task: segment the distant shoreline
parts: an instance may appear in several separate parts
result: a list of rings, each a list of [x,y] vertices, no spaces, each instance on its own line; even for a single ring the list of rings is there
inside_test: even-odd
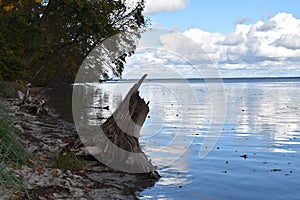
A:
[[[300,81],[300,77],[235,77],[229,78],[225,77],[227,78],[164,78],[150,79],[146,79],[145,82],[174,82],[178,81],[199,82],[246,82],[289,82]],[[117,79],[115,80],[111,80],[104,82],[106,83],[125,82],[135,82],[139,79]]]

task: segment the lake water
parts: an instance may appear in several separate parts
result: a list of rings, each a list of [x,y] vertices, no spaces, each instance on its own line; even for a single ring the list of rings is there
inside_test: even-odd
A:
[[[145,152],[158,167],[159,173],[163,176],[154,186],[139,193],[140,199],[271,199],[299,199],[300,191],[300,79],[225,79],[221,86],[217,83],[220,87],[211,87],[202,80],[193,80],[188,82],[159,80],[160,81],[146,81],[141,88],[141,97],[150,102],[150,112],[141,131],[141,142]],[[101,124],[101,120],[96,119],[110,116],[134,82],[111,82],[86,86],[86,92],[94,96],[93,101],[93,106],[109,106],[110,110],[90,108],[90,123]],[[204,148],[212,149],[207,155],[200,158],[199,151]],[[211,139],[208,148],[204,142]],[[220,131],[219,138],[216,133]],[[224,108],[223,112],[217,111]],[[218,101],[213,100],[218,97]]]

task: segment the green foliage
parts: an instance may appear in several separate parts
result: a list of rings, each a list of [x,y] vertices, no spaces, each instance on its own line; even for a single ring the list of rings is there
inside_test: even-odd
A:
[[[13,85],[7,82],[0,82],[0,97],[14,97],[16,96],[16,92],[13,86],[11,86]],[[0,112],[1,114],[1,109]],[[1,116],[0,118],[1,120]]]
[[[64,153],[66,154],[58,155],[56,156],[54,161],[55,161],[54,167],[61,169],[78,170],[82,169],[84,166],[84,160],[81,159],[74,155],[70,153]]]
[[[4,147],[0,145],[0,152],[1,150],[0,159],[0,194],[2,198],[5,195],[9,195],[16,191],[24,191],[23,185],[22,182],[17,176],[8,166],[12,164],[7,161],[7,156],[9,152],[8,152],[2,148]]]
[[[144,1],[142,0],[134,6],[129,8],[125,4],[125,0],[109,0],[105,1],[97,0],[90,1],[84,0],[46,0],[42,1],[26,0],[11,0],[9,1],[0,1],[0,25],[1,29],[0,34],[0,79],[12,81],[18,79],[23,79],[41,84],[62,83],[68,83],[73,81],[78,69],[85,58],[97,44],[112,36],[121,32],[131,32],[138,35],[147,23],[142,14],[144,6]],[[124,67],[125,57],[129,56],[134,52],[131,50],[115,60],[112,64],[111,69],[114,75],[120,76]],[[126,39],[126,44],[130,46],[134,45],[136,38],[129,35]]]
[[[23,191],[22,182],[11,169],[11,168],[20,164],[25,164],[27,160],[27,154],[23,148],[21,143],[17,137],[17,136],[13,134],[13,128],[10,121],[8,116],[7,111],[2,103],[0,101],[0,196],[12,194],[12,191]]]
[[[4,160],[18,164],[26,164],[28,157],[28,156],[22,145],[22,144],[17,136],[13,133],[14,129],[12,125],[12,123],[6,109],[2,103],[0,101],[0,160]]]

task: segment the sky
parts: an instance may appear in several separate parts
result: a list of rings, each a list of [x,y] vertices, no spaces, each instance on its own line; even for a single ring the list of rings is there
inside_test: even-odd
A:
[[[219,32],[225,34],[233,32],[237,23],[253,24],[259,20],[266,21],[275,15],[280,12],[292,13],[295,18],[300,18],[300,1],[294,0],[247,0],[243,1],[233,0],[169,0],[146,0],[146,5],[145,14],[150,18],[152,22],[160,24],[166,28],[177,28],[180,30],[184,30],[194,28],[199,28],[205,31],[212,32]]]
[[[177,33],[181,34],[195,42],[192,46],[183,41],[173,34],[164,34],[169,36],[165,37],[160,36],[160,42],[164,48],[174,50],[175,46],[178,51],[175,52],[186,58],[191,59],[192,52],[187,51],[195,48],[195,44],[209,57],[211,61],[218,69],[222,77],[239,77],[300,76],[300,1],[296,0],[247,0],[243,1],[229,0],[146,0],[144,15],[150,20],[152,27],[171,30]],[[155,65],[162,64],[167,65],[177,71],[181,71],[187,73],[192,70],[185,69],[184,63],[173,62],[169,59],[164,59],[168,56],[157,53],[147,53],[143,52],[129,60],[129,65],[134,66],[141,65],[141,61]],[[202,55],[198,58],[194,57],[192,59],[199,59],[197,63],[206,63]],[[189,53],[185,54],[180,51]],[[191,72],[188,77],[192,76]]]

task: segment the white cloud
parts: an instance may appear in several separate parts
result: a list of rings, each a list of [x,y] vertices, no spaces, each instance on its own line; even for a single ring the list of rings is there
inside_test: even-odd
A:
[[[251,20],[251,18],[244,17],[242,18],[238,18],[235,22],[235,24],[244,24],[246,22]]]
[[[170,12],[184,9],[187,5],[189,1],[187,0],[146,0],[145,7],[145,14],[156,14],[160,12]]]
[[[204,31],[198,28],[189,29],[182,34],[168,33],[160,35],[159,40],[163,48],[171,52],[176,52],[177,54],[158,52],[147,56],[146,54],[140,57],[139,61],[134,59],[128,64],[133,64],[140,65],[140,63],[155,63],[161,66],[173,64],[175,70],[176,66],[189,63],[200,65],[200,67],[214,65],[218,66],[222,74],[227,77],[238,76],[300,76],[300,19],[297,19],[290,14],[284,13],[279,13],[266,22],[260,21],[253,24],[237,24],[234,32],[229,34],[213,33]]]
[[[189,2],[189,0],[145,0],[145,7],[144,14],[151,15],[156,14],[162,12],[171,12],[179,10],[183,10],[187,5]],[[139,0],[128,0],[127,2],[129,5],[138,1]]]
[[[278,47],[284,47],[288,49],[295,50],[296,50],[300,49],[300,33],[298,34],[291,34],[283,35],[278,39],[275,41],[275,45]]]
[[[300,20],[295,18],[291,14],[283,13],[279,13],[267,22],[258,21],[257,23],[248,25],[242,24],[237,24],[235,32],[227,35],[205,32],[199,29],[193,29],[187,30],[184,34],[196,42],[218,63],[242,62],[246,63],[270,61],[284,61],[293,60],[300,57],[300,38],[298,33],[300,33]]]
[[[229,46],[236,46],[243,43],[244,39],[241,33],[237,35],[235,34],[230,34],[226,36],[225,37],[223,41],[216,42],[220,45]]]

